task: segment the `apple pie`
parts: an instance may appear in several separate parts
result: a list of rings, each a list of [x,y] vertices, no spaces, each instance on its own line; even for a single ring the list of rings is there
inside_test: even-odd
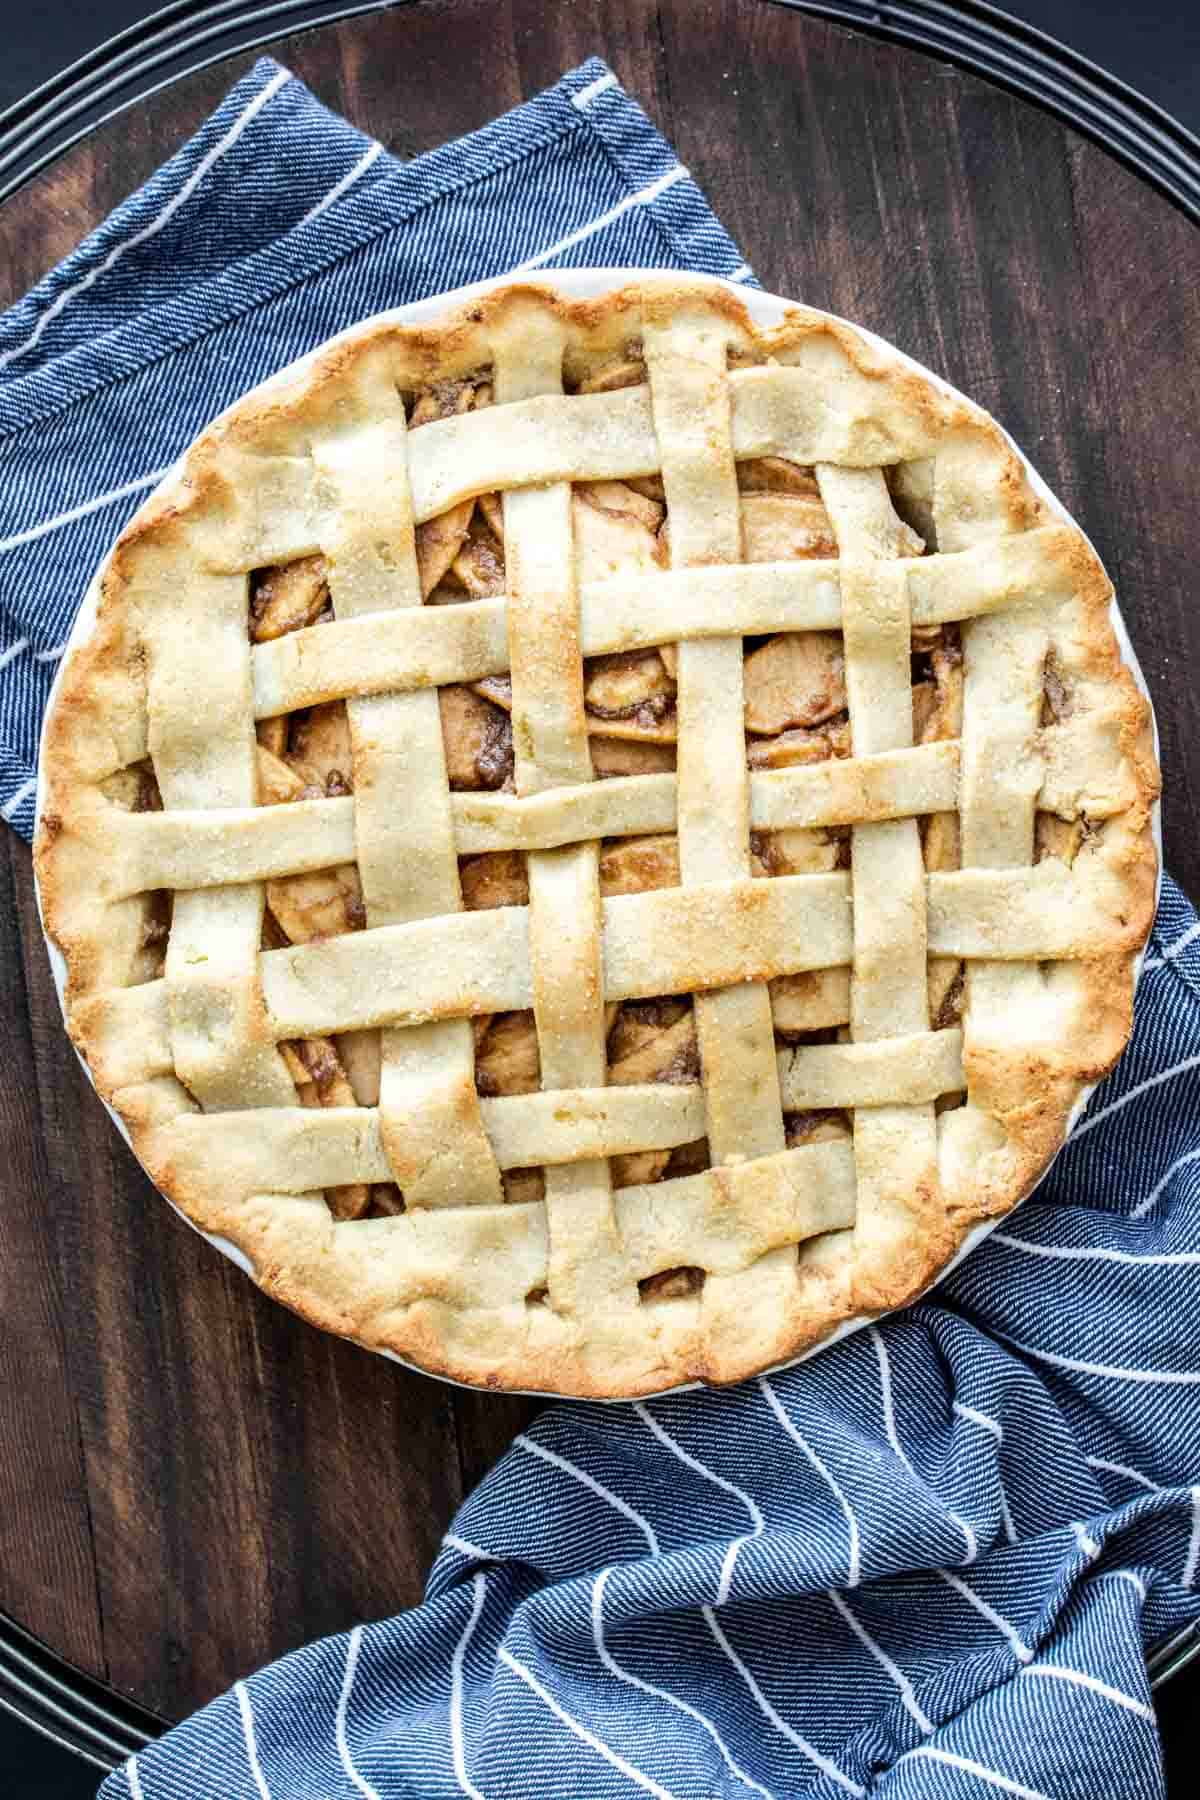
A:
[[[97,620],[67,659],[46,733],[37,864],[46,926],[66,958],[68,1027],[153,1180],[197,1225],[240,1246],[263,1288],[321,1326],[466,1383],[608,1397],[739,1378],[799,1355],[844,1322],[903,1304],[934,1281],[976,1223],[1012,1208],[1048,1165],[1082,1090],[1112,1066],[1130,1031],[1133,969],[1155,905],[1154,759],[1148,710],[1112,635],[1109,581],[1080,531],[1036,496],[1020,459],[988,416],[828,316],[798,308],[764,331],[721,283],[652,277],[585,302],[536,284],[507,285],[427,326],[372,319],[256,390],[210,427],[121,536],[101,574]]]

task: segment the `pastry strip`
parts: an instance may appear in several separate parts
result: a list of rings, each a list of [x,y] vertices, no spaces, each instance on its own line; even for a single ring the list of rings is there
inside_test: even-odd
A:
[[[454,916],[461,903],[437,692],[427,689],[411,693],[352,698],[347,703],[353,758],[356,855],[368,927],[396,925],[423,918]],[[330,506],[323,537],[335,617],[372,620],[380,612],[403,614],[422,605],[407,477],[407,429],[389,358],[382,347],[375,357],[359,360],[341,390],[335,413],[313,441],[314,468]],[[379,1116],[392,1173],[409,1207],[500,1201],[500,1172],[483,1128],[474,1085],[474,1040],[467,1020],[448,1018],[410,1032],[395,1028],[382,1031]]]
[[[571,525],[571,490],[566,480],[544,487],[505,492],[503,506],[516,789],[519,797],[589,781],[592,773],[583,701],[583,681]],[[586,841],[559,849],[531,851],[527,858],[530,977],[543,1091],[602,1087],[605,1080],[605,1036],[597,843]],[[635,1307],[637,1291],[617,1234],[609,1162],[600,1157],[544,1169],[548,1249],[548,1305],[568,1315],[604,1311],[616,1318]],[[542,407],[546,395],[555,418],[562,415],[562,338],[553,333],[531,333],[524,308],[511,311],[493,345],[496,405]]]

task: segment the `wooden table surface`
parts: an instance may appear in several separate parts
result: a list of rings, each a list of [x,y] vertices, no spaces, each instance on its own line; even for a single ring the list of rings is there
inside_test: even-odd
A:
[[[760,0],[613,0],[604,8],[529,0],[428,0],[293,38],[274,50],[327,102],[406,158],[484,123],[598,50],[669,136],[767,287],[856,319],[937,370],[998,415],[1093,538],[1113,577],[1158,709],[1167,784],[1163,815],[1168,862],[1193,895],[1200,893],[1200,617],[1193,603],[1200,539],[1195,477],[1200,396],[1200,241],[1193,226],[1128,172],[1040,112],[924,56],[874,43]],[[0,846],[0,1067],[0,1607],[66,1657],[169,1719],[185,1713],[255,1666],[317,1635],[412,1604],[454,1508],[535,1410],[531,1401],[458,1392],[318,1333],[263,1297],[156,1198],[86,1084],[64,1035],[39,930],[26,847],[8,832]],[[100,130],[0,209],[0,305],[18,297],[196,128],[252,59],[242,56],[179,83]]]

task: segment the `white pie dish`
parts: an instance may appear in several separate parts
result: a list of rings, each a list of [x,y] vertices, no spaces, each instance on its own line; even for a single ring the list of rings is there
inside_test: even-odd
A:
[[[633,279],[645,280],[648,272],[632,270],[579,270],[538,276],[539,284],[552,285],[569,298],[592,299]],[[383,316],[403,325],[420,324],[440,316],[449,309],[505,285],[512,278],[502,277],[407,306]],[[769,326],[776,324],[794,302],[729,283],[758,325]],[[84,600],[65,655],[89,633],[95,616],[96,589],[94,583]],[[1112,608],[1112,623],[1122,654],[1144,693],[1146,686],[1115,603]],[[822,1342],[790,1361],[798,1361],[871,1320],[861,1317],[840,1323]],[[946,1268],[952,1268],[997,1222],[991,1219],[974,1227]],[[248,1273],[253,1272],[244,1252],[222,1237],[201,1233]],[[1065,519],[1068,515],[1022,455],[1029,476],[1044,501]],[[66,971],[64,961],[54,945],[47,943],[60,1001],[64,994]],[[955,398],[960,398],[948,384],[908,358],[900,359]],[[856,326],[859,335],[894,357],[901,354]],[[1072,1114],[1072,1125],[1077,1120],[1092,1089],[1082,1093]],[[1155,835],[1161,869],[1161,845],[1156,808]],[[120,1118],[112,1112],[113,1120],[128,1142],[128,1134]],[[56,701],[57,682],[47,709],[48,720]],[[390,1350],[379,1351],[404,1363],[405,1359]],[[37,810],[40,818],[43,795],[39,785]]]

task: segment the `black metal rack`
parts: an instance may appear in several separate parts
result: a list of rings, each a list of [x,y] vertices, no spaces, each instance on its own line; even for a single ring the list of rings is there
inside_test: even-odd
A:
[[[1032,26],[978,0],[770,0],[794,10],[850,26],[866,34],[925,51],[990,80],[1041,106],[1105,148],[1200,223],[1200,140],[1162,109],[1086,58]],[[302,29],[406,4],[409,0],[200,0],[176,0],[80,59],[0,115],[0,201],[80,138],[117,112],[187,74],[209,66],[238,51],[263,46]]]
[[[876,37],[929,53],[998,84],[1048,111],[1108,151],[1200,224],[1200,140],[1157,106],[1065,45],[981,0],[910,0],[872,5],[860,0],[769,0]],[[241,51],[266,45],[300,30],[406,4],[405,0],[175,0],[138,25],[124,31],[0,114],[0,202],[97,126],[172,82]],[[82,1673],[0,1613],[0,1707],[102,1770],[116,1766],[165,1730],[166,1721]],[[1200,1631],[1188,1628],[1158,1647],[1149,1660],[1152,1683],[1157,1687],[1200,1653]]]
[[[10,1619],[0,1613],[0,1707],[52,1741],[107,1773],[167,1729],[167,1722],[110,1689],[62,1659]]]

